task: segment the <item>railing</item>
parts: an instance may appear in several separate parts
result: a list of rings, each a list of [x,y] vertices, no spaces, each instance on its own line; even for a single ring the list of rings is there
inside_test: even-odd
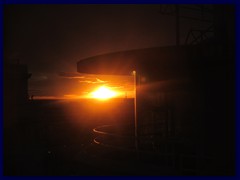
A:
[[[166,139],[159,137],[156,135],[139,136],[138,138],[139,146],[136,152],[135,145],[135,141],[134,132],[130,133],[129,131],[125,132],[117,133],[113,130],[118,128],[111,125],[105,125],[93,129],[93,132],[98,136],[94,138],[93,142],[97,145],[110,149],[117,150],[117,152],[122,152],[131,154],[135,154],[138,159],[144,162],[146,161],[152,163],[157,164],[157,166],[167,167],[171,169],[176,170],[180,172],[180,174],[186,174],[195,175],[200,174],[201,169],[204,165],[205,161],[213,161],[213,158],[205,155],[200,151],[202,153],[198,153],[200,149],[198,145],[193,144],[174,139]],[[190,153],[189,149],[193,149]]]
[[[213,26],[208,27],[206,30],[195,30],[193,29],[188,32],[185,42],[185,44],[189,44],[191,45],[199,43],[197,42],[202,42],[204,40],[208,39],[212,36],[213,36],[214,31]]]
[[[112,130],[115,129],[114,126],[110,125],[104,125],[93,129],[93,132],[97,134],[98,135],[95,139],[94,137],[94,143],[102,146],[109,147],[117,149],[120,149],[128,151],[135,151],[134,145],[135,139],[134,135],[124,134],[118,134],[115,132],[110,132],[106,131],[106,129],[111,128]]]

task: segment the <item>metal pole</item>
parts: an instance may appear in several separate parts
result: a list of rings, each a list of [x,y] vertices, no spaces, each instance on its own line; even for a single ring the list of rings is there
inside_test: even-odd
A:
[[[135,147],[137,151],[138,149],[138,136],[137,129],[138,131],[137,124],[137,88],[136,90],[137,78],[136,71],[133,71],[134,81],[134,113],[135,129]]]
[[[179,11],[179,6],[177,3],[175,6],[176,20],[176,46],[179,46],[180,44],[180,25],[179,20],[180,22]]]

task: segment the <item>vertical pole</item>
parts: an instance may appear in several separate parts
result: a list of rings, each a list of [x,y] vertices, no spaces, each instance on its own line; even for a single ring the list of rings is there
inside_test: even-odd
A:
[[[175,5],[176,19],[176,46],[179,46],[180,44],[180,26],[179,19],[180,21],[179,12],[179,5],[177,4]]]
[[[138,152],[138,136],[137,129],[138,131],[137,124],[137,88],[136,90],[137,78],[136,71],[133,71],[134,81],[134,114],[135,130],[135,147]]]

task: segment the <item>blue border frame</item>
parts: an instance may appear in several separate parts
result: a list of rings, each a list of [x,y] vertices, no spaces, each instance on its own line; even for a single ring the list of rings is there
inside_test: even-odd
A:
[[[240,148],[240,133],[239,129],[240,125],[240,88],[240,70],[239,72],[240,66],[240,52],[238,51],[240,48],[240,33],[239,35],[240,29],[240,3],[238,0],[238,2],[236,5],[236,136],[237,143],[236,156],[236,168],[239,169],[240,165],[240,154],[239,156]],[[237,173],[237,177],[240,177],[240,173],[238,170]]]
[[[236,134],[236,140],[237,138],[236,147],[236,176],[230,177],[232,176],[220,177],[215,176],[211,177],[183,177],[185,176],[179,177],[146,177],[149,178],[155,178],[168,179],[177,178],[183,179],[188,178],[213,179],[240,179],[240,174],[238,170],[240,166],[240,154],[239,156],[240,148],[240,131],[238,131],[240,127],[240,68],[240,11],[240,1],[236,0],[178,0],[137,0],[139,1],[133,0],[104,0],[100,1],[94,0],[2,0],[0,3],[0,35],[1,42],[0,44],[1,48],[0,49],[1,63],[0,61],[1,75],[0,82],[2,86],[3,84],[3,26],[3,8],[4,4],[63,4],[157,4],[164,3],[169,4],[173,3],[200,4],[236,4],[236,76]],[[7,177],[3,176],[3,151],[0,157],[1,163],[1,178],[16,178],[14,177]],[[0,96],[1,104],[2,108],[1,109],[1,116],[3,119],[3,88],[1,88],[1,92],[2,96]],[[1,143],[2,147],[3,147],[3,133],[1,133]],[[3,123],[1,123],[1,127],[3,131]],[[96,177],[99,178],[108,178],[106,177]],[[80,177],[83,178],[90,178],[88,177]],[[44,179],[48,177],[43,176]],[[63,178],[65,177],[60,177]],[[127,177],[122,177],[125,178]]]
[[[237,1],[239,0],[99,0],[101,1],[95,0],[2,0],[3,2],[3,4],[145,4],[161,4],[159,3],[166,4],[170,4],[175,3],[182,4],[186,3],[191,4],[204,4],[202,3],[209,4],[237,4]]]
[[[0,64],[0,70],[1,68],[0,72],[1,72],[0,82],[3,87],[3,35],[4,37],[3,32],[3,6],[4,5],[0,4],[0,22],[1,26],[0,31],[0,41],[1,39],[0,46],[0,55],[1,59]],[[3,131],[3,88],[0,88],[1,96],[0,95],[1,106],[2,106],[0,111],[1,115],[2,122],[0,126],[1,126],[1,130]],[[3,174],[3,151],[2,154],[0,157],[0,161],[2,162],[1,165],[1,174]],[[3,148],[3,138],[2,136],[3,132],[1,135],[1,141],[0,139],[1,145]],[[2,147],[1,150],[3,149]]]

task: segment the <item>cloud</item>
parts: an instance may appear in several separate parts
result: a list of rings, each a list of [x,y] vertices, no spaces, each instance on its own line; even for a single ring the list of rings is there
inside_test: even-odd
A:
[[[59,72],[58,75],[65,78],[76,79],[81,79],[85,78],[85,76],[78,74],[80,73],[70,72]]]
[[[101,79],[96,78],[97,82],[102,83],[104,83],[108,81],[99,80]]]
[[[105,81],[97,78],[84,78],[87,80],[78,81],[81,83],[95,84],[104,84],[108,82],[109,81]]]
[[[81,96],[74,94],[66,94],[65,93],[64,98],[71,99],[76,99],[81,98]]]
[[[30,80],[33,81],[41,81],[48,80],[49,79],[47,75],[34,75],[36,76],[33,75]]]
[[[123,86],[116,86],[108,85],[112,88],[110,89],[123,89],[125,87]]]

